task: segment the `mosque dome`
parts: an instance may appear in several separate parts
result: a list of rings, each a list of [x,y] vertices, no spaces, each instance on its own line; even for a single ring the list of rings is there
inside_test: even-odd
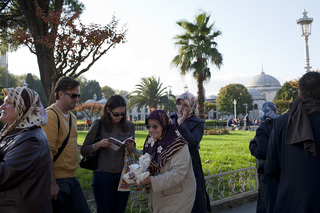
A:
[[[251,95],[253,100],[258,100],[263,99],[264,100],[265,99],[263,95],[262,96],[261,92],[256,89],[248,89],[248,91]]]
[[[255,88],[272,87],[276,87],[280,88],[281,86],[280,82],[275,78],[273,76],[269,75],[266,74],[262,71],[260,75],[257,75],[251,78],[248,83],[246,87],[249,89],[251,88]]]
[[[84,102],[86,103],[96,103],[96,101],[92,99],[88,99],[88,100]]]

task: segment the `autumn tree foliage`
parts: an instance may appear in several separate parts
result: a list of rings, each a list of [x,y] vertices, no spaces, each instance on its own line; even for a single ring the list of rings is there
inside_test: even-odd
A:
[[[31,1],[17,0],[19,8],[22,12],[25,18],[27,25],[27,30],[21,27],[16,27],[13,38],[18,44],[27,46],[31,52],[37,55],[40,76],[41,80],[47,100],[48,105],[54,102],[54,88],[59,78],[63,76],[69,76],[75,78],[88,71],[93,65],[99,59],[111,48],[120,43],[125,42],[126,29],[122,29],[118,32],[118,20],[113,16],[111,22],[105,26],[95,24],[91,24],[87,26],[82,23],[79,17],[79,12],[67,10],[63,7],[64,0],[58,0],[54,1],[46,0],[35,0]]]
[[[103,107],[104,106],[98,103],[80,103],[82,104],[78,104],[77,108],[76,106],[76,111],[82,113],[85,117],[90,119],[91,121],[93,117],[98,117],[101,113],[101,111]]]

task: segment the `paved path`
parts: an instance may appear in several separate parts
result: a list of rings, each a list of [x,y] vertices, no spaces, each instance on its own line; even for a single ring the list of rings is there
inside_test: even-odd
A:
[[[256,202],[251,202],[253,203],[248,203],[241,206],[235,208],[222,211],[218,212],[221,213],[255,213],[256,211]]]

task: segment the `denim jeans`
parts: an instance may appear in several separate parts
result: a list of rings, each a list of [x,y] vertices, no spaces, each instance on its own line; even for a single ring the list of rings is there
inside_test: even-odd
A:
[[[60,189],[58,196],[58,200],[52,202],[53,206],[53,212],[56,213],[90,213],[90,210],[83,192],[80,184],[76,177],[72,178],[68,178],[58,179],[56,181]]]
[[[92,184],[93,192],[95,199],[97,207],[97,213],[124,213],[126,207],[130,192],[128,191],[122,192],[124,191],[117,191],[117,190],[121,175],[120,173],[109,173],[101,171],[94,171],[93,175]]]

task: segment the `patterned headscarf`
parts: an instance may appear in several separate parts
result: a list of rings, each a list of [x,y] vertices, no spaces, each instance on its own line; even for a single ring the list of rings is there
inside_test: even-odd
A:
[[[168,161],[172,158],[172,156],[187,144],[187,141],[181,136],[179,132],[176,128],[168,114],[162,110],[156,110],[151,112],[145,122],[148,126],[148,119],[153,119],[158,121],[163,129],[162,134],[160,138],[156,140],[149,135],[148,135],[144,144],[143,154],[147,153],[151,155],[151,160],[149,170],[151,174],[155,174],[159,173],[161,168],[165,166]]]
[[[196,105],[196,97],[192,94],[188,92],[181,94],[176,101],[176,105],[177,104],[179,100],[183,100],[184,101],[188,104],[189,110],[189,115],[188,113],[187,118],[192,117],[190,116],[195,115]]]
[[[44,126],[48,122],[48,118],[39,96],[34,90],[27,88],[18,87],[16,88],[4,88],[4,95],[9,97],[12,101],[14,105],[15,111],[17,118],[12,124],[6,124],[3,128],[0,133],[0,141],[10,132],[15,129],[20,130],[37,126]]]
[[[268,122],[275,119],[277,116],[277,108],[275,104],[271,102],[265,102],[262,106],[262,107],[259,113],[259,117],[262,123],[263,122]]]

